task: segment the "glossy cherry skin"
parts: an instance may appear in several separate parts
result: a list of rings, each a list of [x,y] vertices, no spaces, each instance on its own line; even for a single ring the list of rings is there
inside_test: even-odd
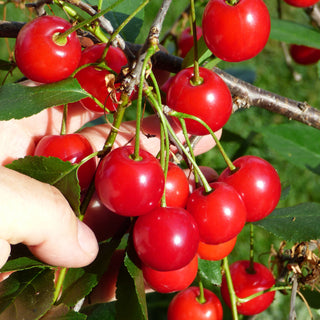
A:
[[[312,6],[319,2],[319,0],[284,0],[286,3],[292,6],[297,7],[304,8]]]
[[[201,241],[199,242],[198,253],[199,257],[202,259],[213,261],[218,261],[224,258],[230,254],[234,248],[234,247],[236,243],[237,237],[235,237],[230,240],[229,241],[214,245],[205,243]]]
[[[145,215],[138,217],[133,229],[133,240],[135,249],[142,263],[153,269],[160,271],[170,271],[179,269],[187,265],[193,259],[196,254],[199,242],[199,233],[197,225],[194,218],[184,208],[164,207],[159,207]]]
[[[306,65],[313,64],[320,60],[320,50],[318,49],[305,46],[301,45],[294,45],[294,44],[290,46],[289,51],[292,58],[295,62],[302,65]]]
[[[68,161],[73,164],[78,163],[86,157],[94,152],[92,147],[88,141],[84,136],[74,133],[76,134],[57,135],[53,135],[45,136],[40,140],[36,146],[34,153],[35,156],[56,157],[64,161]],[[94,175],[96,168],[96,161],[93,157],[79,167],[78,172],[78,177],[80,186],[82,190],[86,189],[89,185]]]
[[[68,77],[74,72],[78,65],[81,55],[81,47],[80,42],[75,32],[71,33],[68,37],[65,45],[58,45],[53,39],[54,35],[62,33],[71,28],[71,24],[62,18],[55,16],[41,16],[27,23],[20,31],[17,37],[15,47],[15,59],[18,67],[23,74],[28,78],[34,81],[44,83],[49,83],[59,81]]]
[[[254,262],[254,269],[255,273],[249,273],[248,270],[250,263],[248,260],[241,260],[230,265],[230,271],[233,284],[236,295],[240,298],[245,298],[261,291],[269,289],[275,284],[275,280],[270,270],[265,266],[259,263]],[[237,305],[238,313],[245,315],[252,315],[260,313],[267,309],[274,300],[275,291],[271,292],[265,293],[247,302]],[[221,288],[221,293],[224,300],[230,308],[230,298],[225,274],[222,279]]]
[[[238,235],[245,225],[247,212],[244,204],[240,196],[234,188],[225,183],[218,182],[209,183],[213,191],[207,194],[203,186],[195,190],[189,197],[186,209],[192,214],[196,221],[199,229],[200,237],[200,241],[210,244],[219,244],[230,240]]]
[[[145,214],[149,212],[157,206],[162,196],[164,189],[165,180],[163,171],[159,162],[154,156],[141,148],[139,154],[142,160],[134,160],[130,157],[134,152],[134,147],[130,146],[126,146],[117,148],[110,152],[99,164],[95,177],[95,185],[97,193],[102,203],[110,210],[118,214],[126,216],[137,216]]]
[[[76,73],[76,77],[82,88],[88,92],[101,102],[109,111],[115,111],[117,107],[117,104],[113,102],[110,96],[112,88],[112,86],[106,84],[106,77],[110,76],[110,71],[94,66],[88,66]],[[121,49],[113,47],[109,47],[105,60],[108,67],[113,70],[116,74],[120,73],[122,67],[127,64],[127,59]],[[106,44],[97,44],[83,50],[80,62],[78,67],[91,63],[96,63],[102,57]],[[102,115],[106,110],[102,109],[94,100],[89,97],[84,99],[80,100],[84,107],[89,110]],[[120,92],[116,92],[116,99],[120,100]],[[116,87],[120,85],[115,85]]]
[[[247,209],[247,222],[253,222],[263,219],[273,211],[279,202],[281,194],[281,182],[278,174],[272,165],[264,159],[254,156],[247,155],[236,159],[233,163],[237,169],[235,172],[231,172],[227,167],[221,174],[218,181],[227,183],[236,189],[242,198]]]
[[[238,62],[250,59],[256,56],[265,46],[268,40],[270,32],[270,16],[267,8],[263,0],[241,0],[234,5],[230,5],[226,0],[210,0],[205,8],[202,20],[203,37],[206,44],[210,51],[217,57],[223,60],[231,62]]]
[[[191,81],[194,75],[194,69],[192,68],[183,69],[173,78],[167,93],[167,105],[173,110],[195,116],[201,119],[214,131],[221,129],[227,122],[232,112],[232,98],[229,89],[223,80],[211,70],[200,67],[200,77],[203,78],[203,83],[196,86],[191,83]],[[196,135],[205,135],[210,133],[208,131],[203,125],[192,119],[185,119],[188,133]],[[173,117],[178,124],[180,123],[177,118]]]
[[[184,58],[193,46],[194,45],[193,36],[191,33],[191,28],[189,27],[182,31],[182,32],[179,38],[178,39],[178,47],[179,55]],[[197,35],[197,39],[199,40],[202,35],[202,28],[199,26],[196,27]]]
[[[168,170],[165,185],[165,193],[166,205],[170,207],[180,207],[185,208],[189,194],[189,183],[187,178],[183,170],[179,166],[172,162],[169,162]]]
[[[191,262],[186,265],[180,269],[175,270],[171,271],[161,271],[155,270],[147,266],[143,265],[142,268],[144,278],[147,283],[149,287],[158,292],[163,293],[170,293],[183,290],[191,285],[195,278],[197,274],[198,268],[198,258],[196,254]]]
[[[206,301],[205,303],[199,303],[197,299],[200,293],[199,288],[192,286],[176,294],[169,304],[167,316],[167,320],[223,320],[223,311],[221,302],[215,294],[207,289],[204,288],[204,294]]]

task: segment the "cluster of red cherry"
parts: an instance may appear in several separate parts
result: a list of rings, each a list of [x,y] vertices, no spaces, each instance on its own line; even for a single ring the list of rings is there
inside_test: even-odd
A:
[[[280,199],[281,187],[279,176],[270,163],[255,156],[244,156],[233,161],[234,169],[227,168],[216,179],[208,181],[210,190],[200,187],[196,188],[190,193],[189,181],[182,169],[174,163],[170,163],[166,178],[158,159],[141,148],[139,152],[139,160],[132,159],[133,147],[123,146],[115,149],[104,157],[97,168],[93,158],[81,166],[77,174],[82,191],[86,189],[95,173],[95,186],[99,199],[107,209],[122,217],[136,217],[132,233],[133,244],[147,283],[154,290],[165,293],[180,291],[169,306],[168,319],[179,319],[179,313],[183,314],[194,305],[200,288],[189,287],[196,277],[199,257],[210,260],[221,260],[231,252],[245,223],[263,219],[273,211]],[[63,36],[72,26],[60,17],[44,16],[35,19],[23,27],[16,40],[15,57],[18,67],[29,79],[42,83],[49,83],[62,80],[74,74],[83,89],[94,97],[81,100],[83,107],[100,114],[116,111],[119,97],[115,90],[119,85],[115,80],[122,67],[128,63],[121,49],[110,47],[106,50],[106,44],[96,44],[81,51],[81,46],[75,32]],[[205,10],[202,25],[203,36],[209,49],[220,59],[235,62],[250,59],[259,53],[267,42],[270,31],[270,19],[268,11],[262,0],[241,0],[238,4],[231,5],[222,0],[210,0]],[[194,68],[184,69],[171,79],[166,98],[167,105],[173,110],[200,118],[214,131],[221,129],[228,120],[232,112],[232,99],[229,89],[220,77],[210,70],[200,67],[199,72],[201,84],[193,84]],[[35,151],[36,156],[54,156],[76,164],[94,152],[89,142],[78,133],[58,136],[47,136],[40,140]],[[229,267],[237,297],[245,297],[274,285],[274,279],[270,271],[261,264],[254,263],[254,273],[247,272],[249,261],[239,261]],[[273,300],[274,292],[270,292],[238,306],[238,312],[249,315],[263,311]],[[206,304],[217,319],[222,319],[222,305],[212,292],[204,290]],[[188,133],[196,135],[205,135],[209,132],[203,125],[193,119],[185,119]],[[226,303],[231,305],[225,277],[220,290]],[[166,201],[166,207],[159,206],[164,192]],[[197,318],[193,312],[191,319]]]

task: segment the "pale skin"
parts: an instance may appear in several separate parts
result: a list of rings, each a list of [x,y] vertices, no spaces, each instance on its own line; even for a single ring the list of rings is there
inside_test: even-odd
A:
[[[95,258],[98,252],[98,244],[93,232],[83,222],[79,221],[66,200],[56,188],[9,169],[3,166],[14,160],[32,154],[36,144],[42,136],[50,134],[59,134],[62,117],[62,108],[49,108],[34,116],[20,120],[0,121],[0,219],[0,267],[5,264],[10,254],[11,244],[24,243],[37,258],[46,263],[57,266],[66,267],[80,267],[90,264]],[[144,119],[142,127],[143,131],[156,136],[150,139],[141,133],[141,146],[155,155],[159,150],[159,121],[154,115]],[[80,104],[76,104],[68,111],[67,133],[75,132],[84,124],[98,116],[84,110]],[[110,130],[111,125],[105,124],[84,129],[80,132],[87,138],[96,150],[100,151]],[[122,123],[115,145],[117,147],[133,141],[135,129],[135,121]],[[214,145],[213,139],[209,136],[204,136],[196,146],[195,153],[200,154],[210,150]],[[175,127],[176,132],[182,137],[181,132]],[[217,132],[219,138],[222,132]]]

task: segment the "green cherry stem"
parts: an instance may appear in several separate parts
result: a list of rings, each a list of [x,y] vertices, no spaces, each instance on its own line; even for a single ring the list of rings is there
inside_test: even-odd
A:
[[[61,42],[63,43],[68,36],[73,32],[88,25],[89,25],[95,21],[100,17],[104,15],[115,8],[117,5],[124,1],[125,0],[118,0],[110,6],[96,14],[88,19],[82,21],[64,32],[59,34],[55,37],[54,41],[59,43]]]
[[[185,147],[184,146],[182,142],[181,142],[172,128],[163,111],[161,107],[158,103],[156,99],[154,97],[150,88],[144,91],[146,95],[156,110],[159,117],[167,129],[171,136],[175,141],[182,151],[186,156],[197,172],[203,184],[205,191],[209,193],[209,192],[213,191],[206,179],[196,162]]]
[[[247,267],[247,272],[251,274],[253,274],[255,273],[254,266],[254,227],[252,223],[250,223],[250,260],[249,258],[250,264],[248,268]]]
[[[199,118],[188,114],[182,113],[172,110],[169,113],[170,116],[174,116],[178,118],[186,118],[194,120],[200,123],[208,130],[215,142],[218,148],[218,149],[225,161],[230,170],[232,171],[236,170],[236,168],[230,159],[227,155],[221,144],[219,140],[211,129],[203,120]]]
[[[192,30],[193,40],[194,66],[194,75],[191,80],[192,85],[197,86],[197,85],[201,85],[203,83],[203,79],[200,77],[199,68],[198,50],[197,39],[196,19],[195,10],[194,0],[190,0],[190,4],[191,20],[192,21],[191,26]]]
[[[64,267],[60,269],[56,284],[55,288],[53,301],[56,302],[59,297],[62,288],[63,282],[64,280],[68,269],[65,267]]]
[[[68,104],[65,104],[63,107],[63,115],[61,124],[60,135],[65,135],[66,133],[66,126],[67,120],[68,108]]]
[[[195,298],[197,299],[196,300],[201,304],[203,304],[207,301],[206,300],[204,293],[204,287],[200,277],[198,273],[198,280],[199,292],[199,296]]]
[[[139,160],[140,158],[139,154],[140,142],[141,119],[142,111],[142,98],[145,80],[146,69],[147,69],[150,59],[155,52],[156,52],[156,48],[154,46],[150,46],[147,51],[145,59],[144,59],[140,77],[140,79],[138,91],[138,95],[136,113],[136,131],[135,142],[133,159],[135,160]]]
[[[238,320],[237,303],[237,297],[235,293],[232,280],[229,266],[228,259],[226,256],[224,259],[223,257],[223,268],[225,273],[228,289],[230,295],[231,309],[233,317],[233,320]]]

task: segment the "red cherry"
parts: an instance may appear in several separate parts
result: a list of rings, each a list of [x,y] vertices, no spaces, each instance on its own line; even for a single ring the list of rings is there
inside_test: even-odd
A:
[[[108,239],[115,235],[116,232],[125,225],[125,223],[128,218],[117,214],[111,211],[104,206],[101,202],[99,198],[96,193],[92,197],[89,204],[84,217],[83,222],[88,225],[93,232],[94,232],[97,239],[100,242]]]
[[[167,105],[172,109],[176,111],[196,116],[204,121],[214,132],[222,128],[228,120],[232,112],[232,98],[229,89],[223,80],[211,70],[200,67],[200,77],[203,79],[203,83],[199,85],[193,85],[191,81],[194,75],[194,68],[188,68],[181,71],[176,75],[172,81],[167,94]],[[209,134],[208,130],[201,124],[194,120],[186,119],[186,124],[188,132],[195,135],[204,135]],[[177,123],[179,123],[178,119],[173,117]]]
[[[199,257],[206,260],[217,261],[222,259],[229,255],[232,251],[236,243],[237,237],[235,237],[230,240],[229,241],[214,245],[205,243],[201,241],[199,242],[198,253]]]
[[[141,148],[139,154],[142,160],[134,160],[130,157],[134,152],[134,147],[130,146],[125,146],[113,150],[103,159],[98,167],[95,178],[95,185],[98,196],[104,205],[110,210],[118,214],[126,216],[136,216],[145,214],[149,212],[157,206],[162,196],[164,189],[165,180],[163,171],[159,162],[154,156]]]
[[[70,76],[76,69],[80,59],[81,53],[81,47],[80,42],[75,32],[71,33],[66,39],[66,44],[59,44],[54,40],[55,36],[64,32],[72,27],[70,23],[59,17],[55,16],[41,16],[27,23],[20,31],[17,37],[15,47],[15,57],[17,65],[21,72],[28,78],[34,81],[45,83],[49,83],[62,80]]]
[[[76,78],[79,82],[82,88],[91,94],[103,104],[109,111],[115,111],[117,107],[117,103],[113,102],[110,96],[112,89],[114,89],[111,84],[106,84],[106,77],[111,74],[108,70],[100,68],[96,66],[88,66],[76,73]],[[127,59],[121,49],[113,47],[109,47],[105,60],[108,67],[113,70],[116,74],[120,73],[122,67],[127,64]],[[78,67],[91,63],[96,63],[102,57],[106,44],[97,44],[83,50],[80,62]],[[105,112],[94,100],[88,97],[84,99],[80,100],[83,106],[87,109],[94,112],[102,114]],[[116,92],[116,99],[120,100],[120,92]],[[119,88],[119,83],[114,86]]]
[[[144,278],[148,285],[154,290],[161,293],[171,293],[176,291],[180,291],[186,288],[191,285],[195,278],[197,274],[198,268],[198,258],[196,254],[191,262],[186,265],[180,269],[175,270],[171,271],[161,271],[155,270],[147,266],[143,265],[142,268]]]
[[[203,186],[195,190],[189,197],[187,204],[187,209],[194,217],[198,225],[200,236],[200,241],[210,244],[219,244],[230,240],[238,235],[244,226],[246,221],[246,208],[240,196],[234,188],[222,182],[214,182],[210,184],[213,190],[207,194]]]
[[[193,46],[194,45],[193,36],[191,32],[191,28],[189,27],[182,31],[182,32],[179,38],[178,39],[178,43],[179,55],[184,58]],[[197,36],[197,40],[199,40],[202,35],[202,28],[199,26],[196,27]]]
[[[236,295],[240,298],[244,298],[272,287],[275,283],[275,279],[269,269],[263,265],[255,262],[253,267],[254,269],[254,273],[249,272],[250,261],[245,260],[241,260],[230,265],[230,271],[233,284]],[[274,300],[275,291],[271,292],[265,293],[247,302],[239,304],[237,306],[238,313],[245,315],[252,315],[260,313],[267,309]],[[229,307],[231,306],[229,292],[225,275],[222,277],[221,289],[221,293],[224,300]]]
[[[165,185],[165,193],[166,205],[169,207],[180,207],[185,208],[189,194],[189,183],[187,178],[183,170],[177,165],[172,162],[169,162],[169,165]]]
[[[39,156],[50,157],[50,156],[59,158],[64,161],[68,161],[73,164],[78,163],[86,157],[94,152],[92,147],[88,141],[85,137],[79,134],[67,134],[65,135],[53,135],[45,136],[40,140],[36,146],[34,153],[35,156]],[[89,185],[94,175],[96,168],[96,160],[92,158],[79,167],[78,172],[78,177],[80,186],[82,190],[86,189]]]
[[[292,58],[295,62],[299,64],[306,65],[313,64],[320,60],[320,50],[318,49],[305,46],[301,45],[294,45],[294,44],[290,46],[289,51]]]
[[[179,269],[187,265],[193,259],[196,254],[199,242],[199,233],[198,228],[194,219],[184,208],[160,207],[145,215],[139,216],[134,226],[133,233],[133,240],[136,251],[142,263],[153,269],[160,271],[170,271]]]
[[[167,320],[222,320],[223,316],[223,311],[221,303],[217,296],[212,292],[207,289],[204,289],[204,294],[206,302],[202,303],[198,302],[197,297],[199,297],[200,291],[198,287],[192,286],[176,294],[170,303],[168,309]]]
[[[210,0],[205,8],[202,21],[202,25],[204,41],[211,52],[217,57],[223,60],[231,62],[237,62],[250,59],[256,56],[265,46],[268,40],[270,32],[270,16],[267,8],[265,4],[262,0],[240,0],[234,5],[230,5],[229,1],[221,0]]]
[[[312,6],[319,2],[319,0],[284,0],[286,3],[292,6],[297,7],[304,8]]]
[[[238,158],[233,163],[236,168],[235,172],[231,172],[229,168],[225,169],[221,174],[218,181],[227,183],[236,189],[242,198],[247,210],[247,222],[253,222],[263,219],[273,211],[279,202],[281,194],[281,183],[278,174],[272,165],[265,160],[258,157],[249,155]]]

